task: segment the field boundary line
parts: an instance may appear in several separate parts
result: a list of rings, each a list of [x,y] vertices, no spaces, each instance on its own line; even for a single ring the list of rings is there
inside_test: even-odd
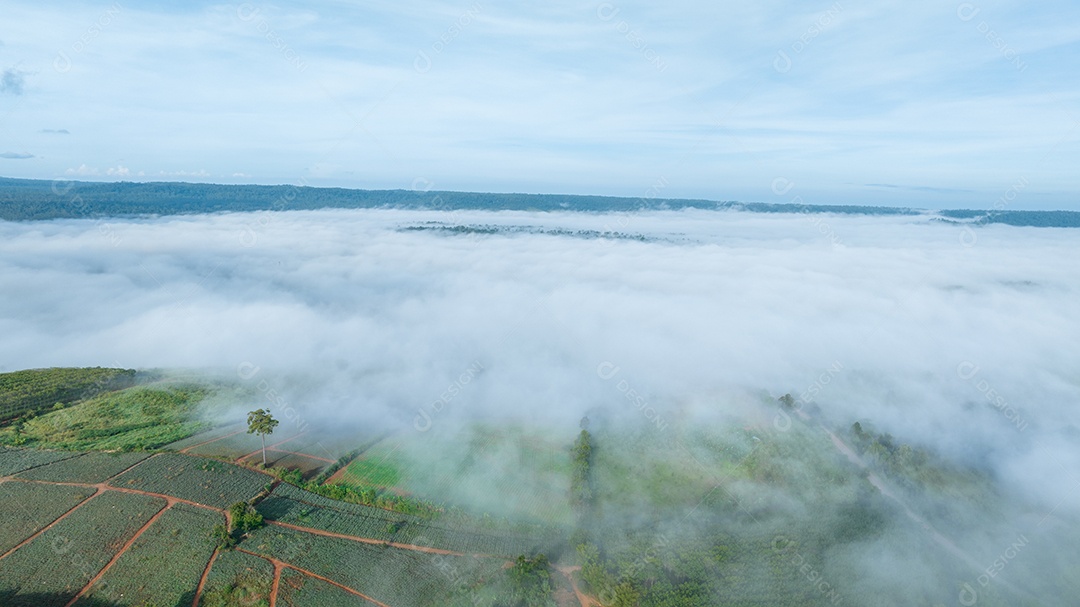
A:
[[[221,440],[232,437],[245,431],[242,428],[234,432],[212,439],[195,444],[177,451],[178,453],[189,454],[190,450]]]
[[[124,555],[143,533],[167,512],[171,509],[173,504],[168,503],[156,513],[141,527],[134,534],[120,549],[104,567],[84,586],[82,590],[75,595],[64,607],[71,607],[99,581],[120,558]]]
[[[4,559],[48,530],[57,524],[84,505],[100,495],[105,491],[97,487],[97,491],[93,495],[89,496],[78,503],[47,525],[27,538],[11,549],[0,556],[0,560]]]
[[[326,577],[288,563],[279,559],[259,554],[240,548],[236,548],[237,551],[269,561],[275,566],[275,571],[279,567],[292,569],[306,576],[325,582],[361,598],[379,607],[391,607],[352,588]]]
[[[266,450],[271,450],[274,448],[296,439],[307,434],[307,431],[305,430],[275,443],[266,446]],[[233,462],[237,464],[262,452],[261,448],[238,458]]]
[[[279,560],[271,561],[274,568],[269,601],[269,607],[276,607],[280,587],[281,577],[284,568],[284,563]]]
[[[103,483],[107,484],[108,482],[118,477],[140,465],[144,463],[149,461],[155,457],[161,454],[159,453],[155,453],[135,463],[123,470],[105,479]]]
[[[467,553],[410,544],[406,544],[343,534],[312,528],[295,525],[274,520],[267,520],[266,523],[290,529],[296,531],[309,533],[315,535],[358,542],[367,544],[386,545],[396,548],[440,555],[506,560],[505,557],[478,553]]]
[[[216,546],[201,576],[198,584],[196,588],[194,598],[192,603],[192,607],[198,607],[210,572],[218,556],[220,551]]]

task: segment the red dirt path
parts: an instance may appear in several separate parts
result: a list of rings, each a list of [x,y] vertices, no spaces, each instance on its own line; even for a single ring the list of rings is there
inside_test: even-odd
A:
[[[286,567],[292,569],[312,578],[319,580],[339,588],[351,594],[359,597],[379,607],[390,607],[390,606],[365,595],[356,590],[330,579],[290,564],[275,558],[269,557],[248,551],[240,548],[236,548],[237,551],[264,559],[272,563],[275,568],[275,582],[279,576],[278,571],[282,568]],[[275,583],[274,595],[276,597],[277,588]],[[275,605],[272,601],[271,605]]]
[[[103,577],[104,575],[135,542],[142,534],[166,512],[171,509],[172,504],[165,504],[167,505],[156,513],[141,527],[134,534],[120,549],[112,558],[64,607],[71,607]]]

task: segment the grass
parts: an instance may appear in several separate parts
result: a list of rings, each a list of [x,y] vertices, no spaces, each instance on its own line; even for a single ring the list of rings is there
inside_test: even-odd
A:
[[[209,394],[209,388],[191,385],[174,385],[157,387],[141,386],[101,395],[75,405],[35,417],[20,424],[0,430],[0,443],[28,447],[76,450],[147,450],[159,448],[205,429],[210,424],[198,420],[199,405]]]
[[[402,474],[395,465],[374,459],[364,458],[356,460],[348,465],[342,479],[342,483],[362,487],[368,486],[381,487],[396,487],[401,480]]]
[[[58,368],[25,370],[0,374],[0,420],[8,420],[15,417],[38,414],[56,407],[60,408],[107,391],[129,386],[134,379],[135,370],[96,368]]]

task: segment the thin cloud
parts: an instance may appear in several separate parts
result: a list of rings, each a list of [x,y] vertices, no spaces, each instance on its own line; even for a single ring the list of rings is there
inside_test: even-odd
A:
[[[70,131],[67,129],[42,129],[39,133],[48,134],[56,134],[69,135]]]
[[[4,152],[0,154],[0,158],[9,159],[30,159],[36,157],[32,154],[28,153]]]
[[[24,94],[26,76],[29,73],[15,68],[8,68],[0,76],[0,93],[18,96]]]

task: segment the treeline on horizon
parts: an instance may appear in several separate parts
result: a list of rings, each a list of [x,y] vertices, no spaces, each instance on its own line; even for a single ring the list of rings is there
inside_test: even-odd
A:
[[[638,198],[555,194],[489,193],[410,190],[371,190],[287,185],[230,185],[176,182],[111,182],[107,183],[0,178],[0,220],[21,221],[73,218],[88,218],[295,210],[378,208],[453,210],[487,210],[625,212],[655,209],[674,209],[740,210],[763,213],[828,213],[874,215],[917,215],[925,211],[908,208],[849,205],[812,205],[700,200],[696,199],[664,199],[648,196]],[[968,223],[999,223],[1017,226],[1048,227],[1080,227],[1080,211],[1014,211],[946,210],[938,213],[947,220],[962,220]]]

